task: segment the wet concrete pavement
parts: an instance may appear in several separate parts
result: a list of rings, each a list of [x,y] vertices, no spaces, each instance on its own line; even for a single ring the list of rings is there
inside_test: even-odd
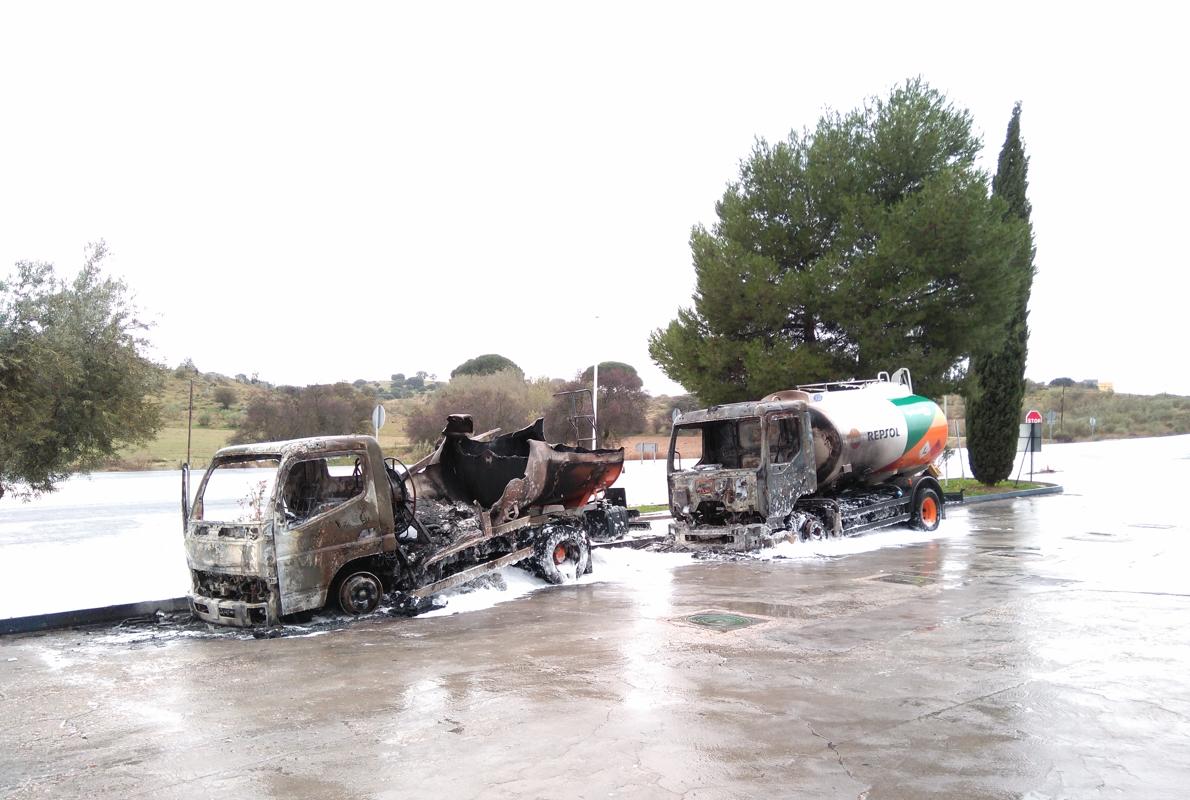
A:
[[[130,632],[69,632],[0,639],[0,795],[15,797],[155,797],[400,798],[645,797],[984,798],[1183,797],[1190,778],[1190,585],[1182,576],[1190,550],[1176,502],[1143,515],[1107,512],[1106,501],[1073,493],[952,511],[951,534],[935,541],[824,560],[694,563],[655,573],[647,586],[621,583],[552,588],[483,611],[431,619],[367,619],[318,636],[260,640]],[[695,627],[682,618],[709,609],[756,617],[758,624],[727,633]]]

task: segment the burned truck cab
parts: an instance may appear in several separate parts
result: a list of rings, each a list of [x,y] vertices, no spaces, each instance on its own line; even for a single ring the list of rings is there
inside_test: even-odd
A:
[[[712,546],[735,550],[752,549],[772,543],[772,532],[785,528],[799,498],[814,492],[817,487],[811,430],[806,404],[799,399],[722,405],[683,414],[675,421],[669,450],[667,472],[670,510],[674,520],[669,529],[675,544]]]
[[[183,490],[184,546],[192,580],[191,607],[196,617],[215,624],[243,626],[277,624],[282,616],[323,607],[331,591],[345,592],[344,601],[372,602],[385,588],[386,564],[397,550],[389,476],[382,470],[383,460],[377,441],[369,436],[341,436],[226,447],[215,455],[190,503],[187,473]]]

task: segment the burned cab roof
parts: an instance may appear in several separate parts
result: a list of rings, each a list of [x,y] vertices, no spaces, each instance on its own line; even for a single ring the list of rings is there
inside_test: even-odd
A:
[[[364,435],[345,435],[341,436],[314,437],[284,441],[234,445],[222,448],[216,453],[214,458],[220,460],[232,460],[256,457],[261,458],[285,458],[295,455],[305,455],[313,453],[368,449],[370,442],[376,442],[372,437]]]
[[[718,405],[681,414],[675,422],[675,426],[696,425],[701,423],[750,417],[757,417],[767,413],[786,411],[800,412],[807,406],[803,400],[775,400],[773,401],[755,401]]]

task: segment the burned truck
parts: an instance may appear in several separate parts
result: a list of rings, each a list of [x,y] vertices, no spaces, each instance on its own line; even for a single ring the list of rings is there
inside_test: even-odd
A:
[[[943,494],[933,463],[946,448],[947,428],[942,410],[929,399],[913,394],[910,373],[902,368],[891,376],[882,372],[876,379],[806,385],[770,395],[759,401],[721,405],[682,414],[675,421],[669,450],[667,476],[672,521],[669,534],[676,545],[691,549],[753,550],[782,541],[821,540],[905,522],[926,530],[936,529],[944,515]]]
[[[473,422],[467,415],[451,415],[436,451],[409,468],[384,457],[376,439],[370,436],[335,436],[226,447],[217,452],[190,502],[189,469],[183,468],[183,511],[185,551],[192,578],[191,606],[194,616],[211,623],[241,627],[278,624],[283,617],[332,605],[353,616],[376,610],[386,593],[399,591],[414,599],[425,598],[510,564],[525,564],[551,583],[571,582],[590,570],[590,529],[603,536],[627,528],[627,510],[594,498],[615,482],[623,466],[623,449],[586,449],[545,443],[542,421],[509,435],[473,434]]]

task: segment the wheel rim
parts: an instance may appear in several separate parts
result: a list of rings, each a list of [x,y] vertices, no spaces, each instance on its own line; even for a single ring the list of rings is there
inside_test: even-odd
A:
[[[928,525],[934,525],[938,519],[938,508],[936,500],[933,496],[928,496],[923,499],[921,507],[920,515],[922,522]]]
[[[375,609],[379,603],[380,595],[380,588],[373,576],[357,574],[352,576],[345,581],[340,591],[341,604],[344,610],[353,614],[361,614],[369,612]]]
[[[550,553],[550,559],[562,583],[569,583],[577,580],[580,576],[581,545],[572,539],[567,539],[558,543]]]

